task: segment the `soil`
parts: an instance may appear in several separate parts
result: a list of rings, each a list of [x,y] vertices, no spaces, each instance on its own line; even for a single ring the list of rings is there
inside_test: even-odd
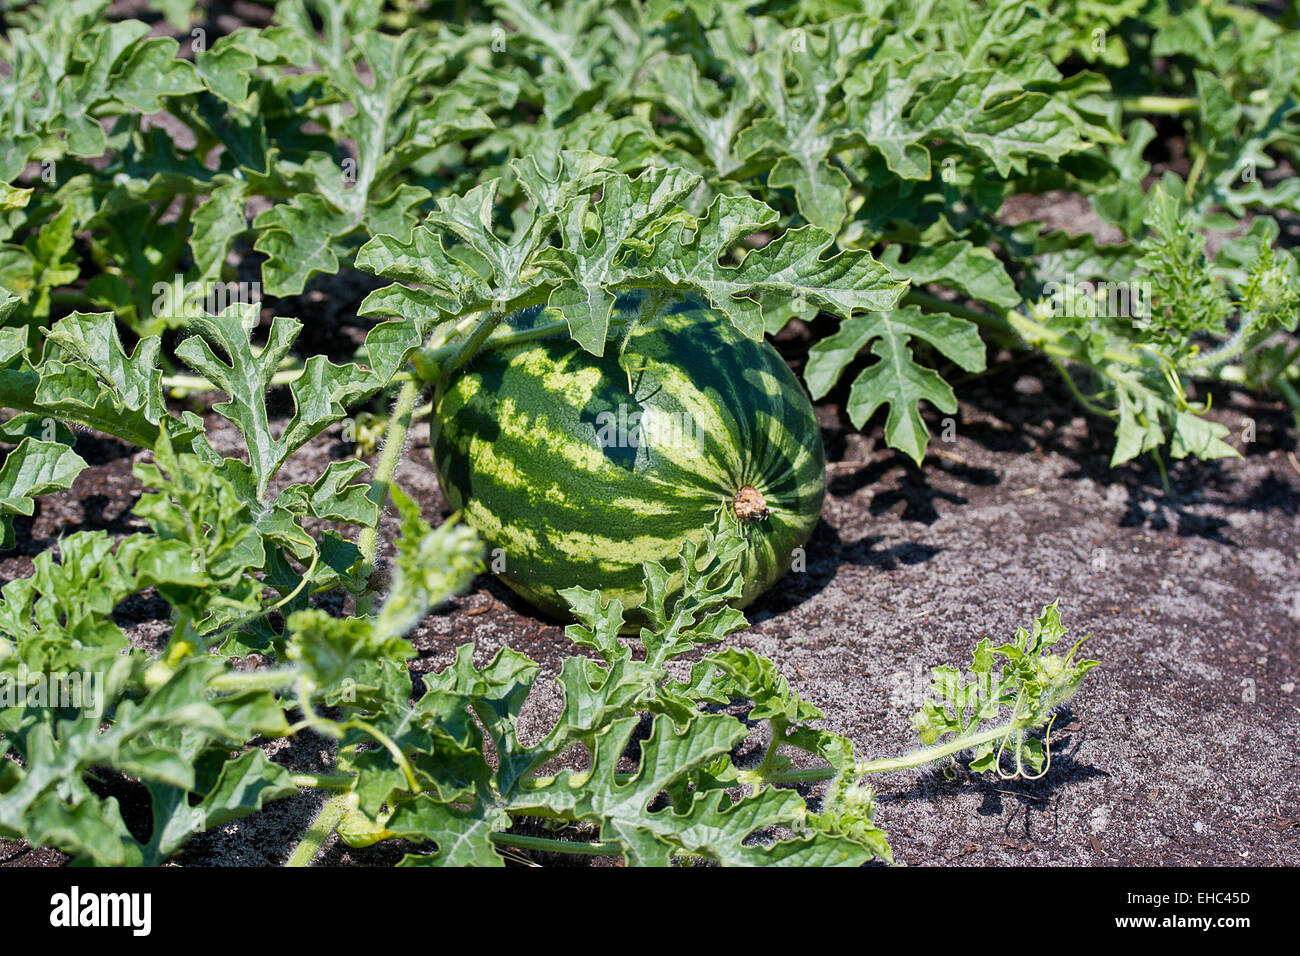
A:
[[[1232,429],[1241,459],[1173,463],[1166,490],[1153,467],[1107,467],[1111,437],[1103,425],[1083,420],[1051,365],[1007,358],[990,373],[958,386],[961,408],[951,421],[930,417],[935,440],[921,469],[883,444],[879,422],[860,435],[846,420],[834,394],[817,408],[830,463],[824,517],[808,546],[806,571],[789,575],[749,610],[753,626],[733,639],[773,658],[802,696],[824,709],[826,726],[851,737],[865,758],[897,754],[913,745],[909,722],[933,665],[964,662],[979,639],[1003,640],[1052,599],[1099,666],[1055,724],[1050,773],[1033,783],[930,770],[877,777],[878,815],[900,864],[1294,865],[1300,862],[1300,691],[1300,474],[1292,422],[1281,406],[1229,392],[1213,395],[1214,416]],[[563,658],[576,652],[557,623],[540,618],[486,575],[464,596],[427,617],[414,634],[417,673],[445,667],[459,644],[474,641],[480,661],[507,643],[541,663],[543,692],[523,716],[524,739],[539,737],[559,711],[553,683]],[[143,527],[129,512],[140,491],[131,476],[132,450],[110,440],[83,434],[76,450],[92,464],[68,492],[41,498],[35,517],[16,521],[17,548],[0,556],[3,581],[30,573],[32,557],[73,531],[100,528],[123,534]],[[306,793],[197,838],[176,861],[188,865],[280,864],[306,828],[320,801]],[[397,478],[434,522],[445,514],[421,427]],[[119,621],[152,647],[166,630],[166,604],[145,594],[119,608]],[[276,760],[296,769],[325,770],[332,755],[324,739],[303,736],[269,747]],[[384,845],[359,852],[332,841],[318,865],[392,864],[407,847]],[[303,475],[348,452],[334,430],[301,452]],[[0,863],[58,866],[62,855],[0,840]],[[797,365],[803,343],[797,330],[782,344]]]

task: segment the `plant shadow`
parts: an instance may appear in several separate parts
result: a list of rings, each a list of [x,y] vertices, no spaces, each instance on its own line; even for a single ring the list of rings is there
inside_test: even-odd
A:
[[[1227,519],[1203,514],[1206,505],[1237,512],[1275,510],[1290,516],[1300,513],[1300,487],[1272,473],[1245,484],[1228,459],[1201,460],[1190,457],[1171,461],[1165,451],[1165,467],[1150,453],[1113,468],[1110,463],[1115,437],[1114,424],[1094,417],[1084,418],[1066,383],[1046,358],[1019,362],[1002,375],[984,375],[956,388],[960,401],[976,413],[956,422],[956,434],[990,452],[1061,456],[1074,466],[1059,476],[1070,481],[1090,480],[1105,489],[1121,485],[1128,497],[1119,527],[1143,527],[1156,532],[1172,531],[1181,537],[1198,537],[1236,548]],[[1247,460],[1296,447],[1295,421],[1283,402],[1269,400],[1240,389],[1216,386],[1192,397],[1210,403],[1213,419],[1231,430],[1227,439]]]
[[[1005,779],[990,771],[976,773],[970,769],[970,755],[963,755],[945,768],[931,769],[919,775],[908,790],[878,795],[877,803],[883,805],[948,797],[960,790],[971,790],[983,799],[976,813],[985,817],[1005,817],[1004,833],[1010,839],[1013,826],[1019,829],[1018,838],[1031,842],[1051,842],[1058,836],[1059,824],[1056,818],[1057,801],[1062,792],[1075,784],[1098,777],[1109,777],[1108,772],[1076,758],[1078,751],[1087,738],[1079,726],[1073,723],[1073,714],[1068,704],[1057,713],[1056,723],[1071,729],[1053,734],[1051,764],[1039,779]],[[1040,832],[1041,825],[1051,826],[1048,832]]]
[[[805,545],[806,565],[802,571],[793,569],[789,571],[747,609],[746,613],[753,624],[787,613],[823,591],[833,582],[844,565],[873,568],[879,571],[888,572],[929,561],[944,549],[910,541],[882,548],[883,536],[871,535],[850,541],[843,540],[834,526],[824,519],[819,521],[809,542]]]

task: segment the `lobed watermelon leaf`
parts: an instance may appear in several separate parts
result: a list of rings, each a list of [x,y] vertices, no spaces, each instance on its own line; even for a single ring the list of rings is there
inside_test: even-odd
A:
[[[949,386],[936,372],[915,362],[912,342],[924,342],[968,372],[984,370],[984,347],[975,324],[955,316],[924,312],[913,305],[902,309],[851,318],[833,335],[817,343],[811,351],[805,376],[814,399],[826,394],[861,350],[870,344],[875,360],[854,379],[847,408],[853,423],[860,428],[882,404],[890,407],[884,433],[890,446],[903,451],[920,465],[928,439],[928,430],[917,408],[923,399],[949,415],[957,411],[956,397]]]

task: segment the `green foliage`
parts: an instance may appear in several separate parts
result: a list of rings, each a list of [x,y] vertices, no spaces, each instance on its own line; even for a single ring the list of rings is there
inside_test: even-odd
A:
[[[432,845],[433,854],[408,857],[406,863],[501,865],[496,845],[511,843],[507,831],[515,817],[539,816],[598,826],[601,852],[618,852],[632,865],[667,865],[674,856],[700,857],[724,864],[843,865],[889,855],[883,835],[870,824],[870,807],[858,799],[852,826],[845,808],[825,824],[794,790],[756,783],[751,793],[738,799],[729,794],[741,776],[732,752],[750,734],[744,722],[730,715],[700,712],[702,703],[750,700],[749,720],[777,719],[814,738],[806,723],[822,715],[794,695],[770,662],[751,653],[726,650],[704,655],[685,684],[671,679],[665,662],[703,644],[712,644],[746,625],[743,616],[725,605],[739,584],[735,565],[739,552],[733,540],[714,539],[705,555],[688,546],[680,556],[686,579],[682,597],[668,611],[661,589],[670,572],[654,562],[644,565],[654,619],[636,640],[619,638],[623,608],[579,587],[565,593],[580,623],[568,627],[567,636],[598,656],[568,658],[558,679],[565,704],[554,726],[533,746],[519,740],[517,718],[536,687],[537,665],[511,650],[501,650],[480,668],[473,645],[460,646],[454,664],[425,678],[427,694],[411,707],[400,694],[367,712],[366,719],[405,751],[420,740],[435,751],[413,757],[409,781],[388,750],[365,750],[340,762],[357,770],[358,807],[342,831],[361,844],[395,836]],[[547,762],[576,746],[588,753],[590,769],[538,777]],[[637,745],[637,770],[618,770],[644,712],[651,714],[648,730]],[[774,836],[775,828],[796,833],[791,839]],[[800,747],[793,734],[776,743]]]
[[[934,668],[931,695],[914,719],[914,727],[922,743],[932,747],[948,735],[968,739],[976,738],[983,726],[1009,710],[1009,720],[974,747],[970,767],[977,772],[992,770],[1009,777],[1024,775],[1026,765],[1036,775],[1044,774],[1050,758],[1046,735],[1043,740],[1026,735],[1050,723],[1053,713],[1075,694],[1083,677],[1099,662],[1092,660],[1073,661],[1081,640],[1064,655],[1044,653],[1062,640],[1067,630],[1061,622],[1056,603],[1044,607],[1030,629],[1019,628],[1012,642],[993,647],[987,639],[979,641],[966,675],[951,667]],[[1003,756],[1009,751],[1015,771],[1004,770]]]
[[[553,726],[532,746],[521,743],[516,722],[537,689],[538,666],[513,650],[502,649],[480,667],[472,644],[459,647],[453,664],[424,678],[428,692],[413,705],[405,703],[410,685],[399,679],[385,701],[364,704],[369,730],[396,745],[342,753],[341,765],[357,771],[355,803],[340,832],[357,847],[400,836],[428,848],[403,860],[406,865],[502,865],[499,848],[512,846],[514,823],[528,816],[597,828],[597,843],[584,842],[579,829],[543,842],[554,852],[619,854],[631,865],[666,865],[675,859],[705,859],[724,865],[853,865],[875,858],[892,860],[885,834],[874,824],[874,797],[860,777],[876,770],[920,766],[971,745],[983,770],[992,741],[1015,737],[1018,757],[1037,773],[1043,770],[1041,743],[1024,733],[1042,725],[1094,664],[1044,653],[1064,634],[1054,605],[1011,642],[993,651],[982,641],[974,668],[984,687],[996,684],[993,702],[965,715],[975,692],[955,684],[947,667],[935,671],[941,702],[957,701],[955,719],[939,704],[929,704],[917,721],[923,742],[933,744],[951,731],[959,738],[887,763],[858,761],[850,740],[815,726],[823,712],[798,696],[770,659],[733,646],[703,654],[682,681],[670,676],[665,662],[742,629],[745,618],[724,604],[735,589],[736,540],[724,533],[712,539],[704,554],[689,546],[682,550],[683,596],[668,610],[661,596],[670,571],[652,561],[644,564],[652,622],[634,639],[619,636],[624,617],[619,603],[575,586],[565,594],[578,620],[565,635],[595,656],[567,658],[558,678],[564,707]],[[587,756],[588,769],[543,775],[547,763],[576,747]],[[742,766],[736,759],[745,740],[765,741],[762,757]],[[789,784],[827,781],[815,808]],[[791,755],[801,752],[823,764],[810,771],[795,769]],[[1013,705],[1012,721],[989,732],[987,726],[1006,705]],[[989,677],[994,652],[1008,660],[1006,673]],[[718,704],[743,705],[744,720],[716,710]]]
[[[0,468],[0,547],[12,547],[14,541],[10,515],[30,515],[34,512],[36,496],[69,487],[77,474],[86,464],[68,445],[24,436]]]
[[[872,342],[872,353],[880,360],[862,371],[853,383],[847,408],[851,419],[860,428],[882,404],[891,408],[885,425],[892,444],[920,463],[928,440],[928,430],[917,408],[923,399],[949,415],[957,411],[957,400],[950,386],[935,371],[914,361],[912,341],[927,344],[968,371],[979,371],[985,367],[984,350],[974,323],[943,313],[925,313],[913,305],[903,309],[856,317],[844,322],[835,334],[818,342],[811,352],[805,376],[814,399],[826,394],[845,368],[866,345]]]
[[[646,563],[652,622],[636,639],[620,637],[622,607],[580,587],[567,592],[577,619],[566,635],[595,655],[567,658],[558,678],[564,704],[554,725],[533,745],[521,742],[517,720],[537,687],[538,665],[507,647],[478,665],[474,644],[461,645],[451,666],[426,676],[419,694],[405,665],[415,652],[404,635],[434,606],[464,589],[481,567],[475,535],[452,522],[432,530],[400,491],[395,498],[402,520],[388,597],[374,614],[335,618],[314,607],[288,614],[279,638],[284,664],[273,669],[237,670],[203,650],[202,622],[234,600],[235,571],[195,565],[182,529],[203,526],[214,557],[236,553],[257,534],[200,498],[236,497],[211,485],[217,469],[187,468],[186,491],[165,478],[181,459],[165,455],[141,477],[170,489],[170,507],[158,491],[140,510],[155,528],[114,542],[102,531],[66,537],[57,563],[49,552],[37,557],[35,574],[0,589],[0,728],[8,758],[0,766],[0,834],[64,850],[80,862],[110,865],[159,863],[201,833],[298,791],[297,780],[248,742],[294,734],[284,711],[295,708],[307,716],[302,725],[339,739],[338,765],[352,808],[340,829],[345,840],[359,846],[397,837],[422,845],[407,865],[501,865],[519,822],[535,817],[598,829],[598,843],[584,843],[580,828],[527,846],[559,852],[618,854],[635,866],[701,858],[725,865],[851,865],[892,856],[862,776],[874,768],[856,759],[850,740],[814,726],[823,713],[798,695],[769,659],[735,646],[702,654],[683,681],[669,674],[668,660],[716,643],[745,626],[744,616],[725,605],[738,584],[736,535],[722,530],[702,553],[688,545],[680,557],[685,587],[670,607],[663,597],[669,570]],[[1052,606],[1033,628],[998,650],[1011,666],[997,682],[999,705],[1019,694],[1013,731],[1035,727],[1074,691],[1089,666],[1042,654],[1063,632]],[[173,606],[175,626],[170,645],[158,659],[131,645],[112,617],[121,600],[151,586]],[[140,781],[151,793],[151,824],[146,834],[126,828],[118,802],[93,784],[111,771]],[[921,734],[927,743],[950,731],[971,739],[997,706],[965,719],[959,702],[956,721],[934,704]],[[545,776],[548,763],[575,748],[588,755],[588,769]],[[83,678],[85,694],[58,700],[54,676],[73,672]],[[767,741],[761,760],[738,764],[739,746],[750,738]],[[827,781],[815,807],[789,784]],[[985,641],[976,654],[976,673],[988,679],[990,654]],[[790,755],[801,752],[824,766],[796,770]],[[942,756],[922,751],[898,764],[914,767]],[[1029,740],[1019,747],[1036,771],[1040,751]],[[32,692],[35,674],[49,677],[49,691]],[[716,708],[740,704],[744,719]]]
[[[1281,334],[1295,326],[1295,304],[1279,298],[1270,335],[1235,336],[1251,319],[1244,281],[1202,256],[1207,235],[1234,231],[1244,217],[1296,213],[1300,190],[1275,171],[1297,157],[1296,33],[1251,6],[1061,0],[866,4],[632,4],[499,2],[457,23],[361,0],[296,0],[276,6],[274,26],[203,39],[189,59],[138,21],[107,22],[105,0],[14,12],[0,79],[7,141],[0,153],[0,280],[13,298],[6,324],[27,327],[32,348],[64,301],[110,311],[144,338],[203,321],[203,313],[157,290],[195,281],[208,291],[235,277],[226,257],[242,242],[265,254],[260,285],[273,296],[300,294],[312,280],[354,267],[396,281],[372,293],[361,311],[426,327],[545,302],[561,312],[573,337],[593,353],[604,350],[615,296],[633,288],[697,294],[754,338],[821,309],[841,321],[808,368],[809,389],[824,395],[854,366],[849,413],[862,428],[883,405],[885,441],[920,462],[929,441],[922,410],[952,408],[949,363],[966,373],[985,368],[977,326],[1000,343],[1039,349],[1099,386],[1088,407],[1117,423],[1115,463],[1170,445],[1174,456],[1229,453],[1182,383],[1222,375],[1292,397],[1298,371]],[[1000,212],[1006,198],[1051,189],[1075,191],[1125,234],[1122,244],[1089,256],[1068,237],[1031,222],[1010,230]],[[1151,283],[1156,315],[1093,311],[1089,323],[1043,310],[1046,283]],[[1188,175],[1144,190],[1150,113],[1177,114],[1193,162]],[[140,112],[162,111],[191,134],[179,139],[141,121]],[[275,334],[262,370],[282,357],[284,328]],[[355,400],[355,382],[337,380],[337,401]],[[251,445],[273,462],[279,453],[262,434]],[[184,4],[165,4],[169,22],[186,22]],[[1246,258],[1230,239],[1219,258]],[[175,357],[209,366],[199,349]]]
[[[475,574],[480,545],[454,521],[432,531],[392,482],[421,381],[443,382],[477,350],[524,335],[566,333],[599,354],[678,297],[696,296],[754,339],[820,314],[835,327],[811,348],[804,379],[815,398],[837,393],[859,429],[883,410],[884,441],[920,464],[929,444],[928,408],[953,413],[955,377],[985,371],[990,346],[1039,351],[1059,367],[1086,410],[1114,426],[1113,459],[1235,455],[1203,394],[1217,380],[1281,394],[1300,415],[1300,265],[1277,224],[1300,212],[1300,187],[1282,172],[1300,163],[1300,47],[1294,15],[1251,4],[1123,0],[610,3],[497,0],[444,23],[421,4],[301,0],[276,4],[270,27],[191,36],[195,10],[176,0],[154,5],[166,22],[124,19],[104,0],[4,5],[0,21],[0,404],[14,414],[0,425],[0,546],[9,547],[41,495],[70,488],[83,467],[75,430],[88,428],[147,452],[133,466],[146,533],[72,533],[0,591],[0,676],[57,672],[98,675],[97,712],[27,701],[0,708],[0,834],[63,849],[84,863],[160,863],[198,833],[297,790],[288,773],[250,744],[294,731],[284,714],[337,739],[351,842],[402,836],[422,845],[408,862],[499,864],[525,818],[592,828],[547,845],[651,864],[699,858],[725,863],[852,863],[890,856],[863,773],[914,766],[970,748],[976,771],[1045,773],[1044,729],[1093,663],[1047,653],[1063,634],[1053,606],[1008,645],[980,644],[967,675],[943,668],[916,726],[926,748],[901,759],[862,762],[765,657],[722,643],[742,627],[727,528],[673,569],[645,565],[648,625],[633,639],[620,637],[624,609],[592,592],[570,590],[577,647],[559,675],[563,712],[540,741],[521,743],[516,722],[538,680],[538,665],[506,648],[484,663],[468,645],[417,694],[406,633]],[[279,315],[264,324],[252,281],[274,298],[326,293],[385,278],[357,310],[377,322],[349,362],[303,354],[298,321]],[[290,465],[305,444],[394,387],[401,391],[379,464],[337,460],[311,475]],[[1006,218],[1008,198],[1073,192],[1119,234],[1113,244]],[[134,648],[112,617],[117,604],[148,589],[172,608],[163,647]],[[150,794],[152,830],[133,834],[105,786],[115,773],[140,782]],[[184,388],[222,393],[213,410],[233,427],[216,442],[197,415],[167,404],[182,367]],[[380,514],[391,496],[401,517],[399,548],[387,575],[376,575]],[[1155,125],[1178,134],[1189,162],[1153,176]],[[742,708],[766,745],[755,764],[738,765],[736,748],[756,731],[722,707]],[[546,777],[546,764],[572,748],[585,753],[590,769]],[[357,613],[336,618],[311,599],[341,587]],[[612,319],[615,299],[637,290],[646,306],[633,321]],[[239,670],[232,661],[257,652],[269,665]],[[234,305],[208,308],[207,294],[235,292]],[[814,801],[789,784],[825,782]]]

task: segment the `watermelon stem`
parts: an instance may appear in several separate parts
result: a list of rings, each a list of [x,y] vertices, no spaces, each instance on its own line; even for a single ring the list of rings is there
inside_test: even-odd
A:
[[[737,519],[742,523],[760,521],[768,518],[769,512],[764,496],[752,485],[747,484],[737,491],[732,502],[733,511]]]
[[[567,320],[548,322],[529,328],[510,331],[503,334],[494,334],[503,318],[498,315],[486,334],[475,343],[474,339],[454,342],[420,352],[416,373],[431,382],[447,381],[454,372],[467,364],[480,352],[543,339],[569,331]],[[632,324],[634,320],[618,317],[610,319],[609,328],[613,330]],[[480,330],[476,327],[474,335]]]
[[[350,810],[353,797],[351,791],[333,796],[325,801],[311,825],[307,833],[291,853],[285,864],[286,867],[305,867],[309,865],[324,844]]]
[[[530,836],[505,832],[492,832],[489,837],[495,845],[535,851],[590,856],[621,856],[625,851],[619,843],[589,842]]]
[[[901,756],[860,762],[853,766],[853,773],[859,775],[915,769],[985,744],[1003,741],[1012,735],[1020,735],[1036,726],[1032,714],[1016,717],[1005,723],[977,733],[962,735],[936,745],[921,748]],[[832,779],[842,772],[839,768],[828,765],[823,767],[793,769],[775,772],[764,777],[762,782],[769,784],[788,784],[811,783]]]
[[[442,369],[439,379],[438,388],[439,393],[453,374],[466,365],[474,357],[505,317],[501,312],[484,312],[474,325],[468,337],[462,342],[447,346],[453,350],[450,358]]]
[[[423,387],[422,382],[412,379],[403,384],[394,405],[384,443],[367,496],[377,505],[381,513],[386,505],[391,484],[405,448],[407,436],[416,404]],[[369,614],[374,601],[367,581],[373,572],[377,554],[379,521],[373,526],[364,527],[358,535],[357,544],[361,554],[353,589],[358,615]]]

